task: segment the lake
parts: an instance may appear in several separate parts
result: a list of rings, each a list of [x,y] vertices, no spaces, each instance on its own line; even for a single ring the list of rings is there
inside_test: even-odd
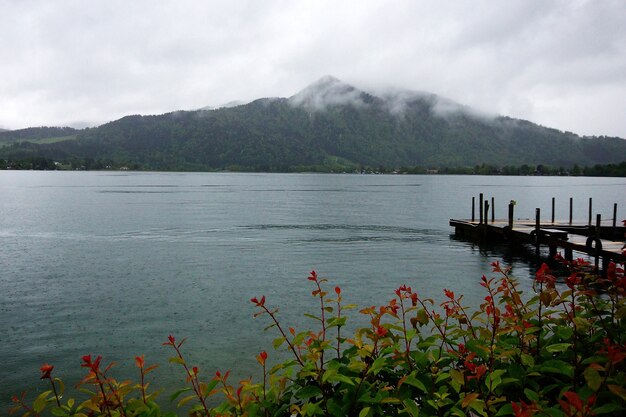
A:
[[[614,203],[618,203],[618,219],[626,218],[626,178],[435,176],[300,174],[88,172],[1,171],[0,176],[0,360],[0,405],[30,386],[33,394],[48,387],[39,381],[39,367],[46,362],[56,365],[54,373],[70,386],[79,381],[81,356],[90,353],[118,363],[114,373],[122,377],[134,374],[133,357],[143,353],[148,363],[161,363],[157,376],[167,385],[182,386],[182,373],[166,362],[169,352],[161,345],[169,334],[188,339],[184,350],[205,375],[230,369],[239,377],[259,374],[254,355],[267,349],[271,361],[277,356],[270,344],[276,333],[262,330],[268,323],[265,317],[254,319],[250,297],[265,295],[269,304],[279,307],[281,320],[300,329],[314,324],[302,314],[316,307],[307,277],[312,269],[342,288],[346,300],[363,306],[386,303],[398,286],[406,283],[422,294],[438,298],[445,287],[466,294],[468,303],[478,303],[482,296],[478,283],[482,274],[491,275],[489,263],[499,259],[511,264],[523,287],[530,291],[534,266],[525,257],[498,246],[483,248],[453,237],[447,220],[471,216],[471,196],[495,197],[496,217],[505,218],[508,202],[516,199],[516,218],[533,218],[536,206],[549,218],[552,196],[557,200],[557,218],[568,218],[570,197],[574,198],[574,218],[587,220],[589,196],[593,198],[594,212],[611,219]]]

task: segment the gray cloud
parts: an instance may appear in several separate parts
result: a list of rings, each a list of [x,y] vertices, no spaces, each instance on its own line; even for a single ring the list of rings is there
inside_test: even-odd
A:
[[[289,97],[327,73],[367,91],[387,87],[431,92],[489,114],[503,114],[582,134],[626,136],[626,24],[626,9],[622,0],[590,1],[547,0],[477,1],[302,1],[272,0],[263,2],[238,0],[201,2],[185,0],[159,2],[114,0],[105,2],[15,0],[0,0],[0,60],[0,127],[15,128],[37,125],[66,125],[84,121],[93,125],[131,114],[153,114],[182,109],[193,109],[264,97]]]

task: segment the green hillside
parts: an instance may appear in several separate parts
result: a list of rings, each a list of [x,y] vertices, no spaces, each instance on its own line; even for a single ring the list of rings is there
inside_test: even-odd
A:
[[[35,127],[10,131],[0,129],[0,147],[8,146],[15,143],[28,142],[38,144],[46,144],[53,143],[75,139],[78,132],[76,129],[68,127]]]
[[[372,166],[396,167],[405,166],[446,167],[475,166],[483,163],[503,166],[524,164],[558,166],[588,165],[618,163],[626,159],[626,140],[606,137],[585,137],[540,126],[527,121],[503,117],[491,117],[477,114],[470,109],[431,94],[399,91],[377,95],[364,92],[327,76],[290,98],[264,98],[237,107],[171,113],[152,116],[128,116],[98,127],[71,132],[72,139],[49,143],[26,138],[0,150],[4,157],[42,156],[58,160],[70,158],[88,158],[120,164],[132,164],[150,169],[175,170],[234,169],[284,170],[331,164],[347,167]]]

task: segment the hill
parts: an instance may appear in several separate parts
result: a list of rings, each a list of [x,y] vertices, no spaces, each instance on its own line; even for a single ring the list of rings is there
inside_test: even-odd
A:
[[[34,143],[52,143],[67,140],[75,139],[78,132],[78,130],[70,127],[33,127],[17,130],[4,130],[0,129],[0,147],[9,145],[13,143],[27,142]]]
[[[436,167],[469,166],[480,164],[506,165],[539,164],[554,166],[592,165],[622,162],[626,157],[626,140],[608,137],[581,137],[573,133],[543,127],[530,122],[507,117],[482,115],[466,107],[432,94],[400,90],[378,94],[363,91],[331,77],[325,77],[290,98],[262,98],[247,104],[208,110],[182,111],[150,116],[132,115],[97,127],[71,132],[71,140],[36,144],[28,138],[0,150],[0,154],[9,157],[41,156],[56,159],[83,158],[164,170],[182,169],[189,170],[222,169],[291,170],[323,165],[336,165],[340,167],[379,166],[391,167],[412,166]],[[3,132],[0,136],[7,135],[15,132]]]

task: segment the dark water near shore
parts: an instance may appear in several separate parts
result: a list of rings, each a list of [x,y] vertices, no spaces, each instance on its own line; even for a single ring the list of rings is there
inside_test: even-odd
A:
[[[453,288],[475,302],[481,298],[478,282],[483,274],[490,275],[490,261],[505,258],[525,287],[529,288],[533,265],[502,247],[481,248],[453,237],[447,220],[471,216],[471,198],[481,192],[496,199],[496,217],[505,217],[508,200],[517,200],[516,217],[532,218],[537,206],[549,217],[551,197],[557,197],[557,218],[567,218],[569,197],[575,197],[575,218],[587,219],[588,197],[594,198],[594,212],[610,219],[614,203],[619,203],[618,218],[626,218],[626,179],[533,177],[321,175],[174,173],[51,172],[3,171],[0,175],[0,399],[3,412],[10,396],[28,387],[46,388],[38,383],[39,367],[45,361],[55,365],[55,373],[72,386],[81,378],[80,357],[88,353],[104,355],[106,361],[118,361],[119,376],[133,375],[132,357],[144,353],[149,363],[160,362],[159,375],[167,383],[179,384],[179,373],[165,361],[169,352],[161,345],[169,334],[187,338],[186,351],[203,372],[232,369],[238,377],[256,373],[254,355],[266,348],[272,357],[271,341],[276,334],[262,332],[267,323],[263,318],[253,319],[254,309],[248,299],[264,294],[272,305],[280,306],[282,319],[301,328],[309,323],[301,314],[316,307],[306,278],[311,268],[343,289],[346,300],[363,306],[388,302],[394,289],[405,282],[427,296],[438,297],[443,288]]]

